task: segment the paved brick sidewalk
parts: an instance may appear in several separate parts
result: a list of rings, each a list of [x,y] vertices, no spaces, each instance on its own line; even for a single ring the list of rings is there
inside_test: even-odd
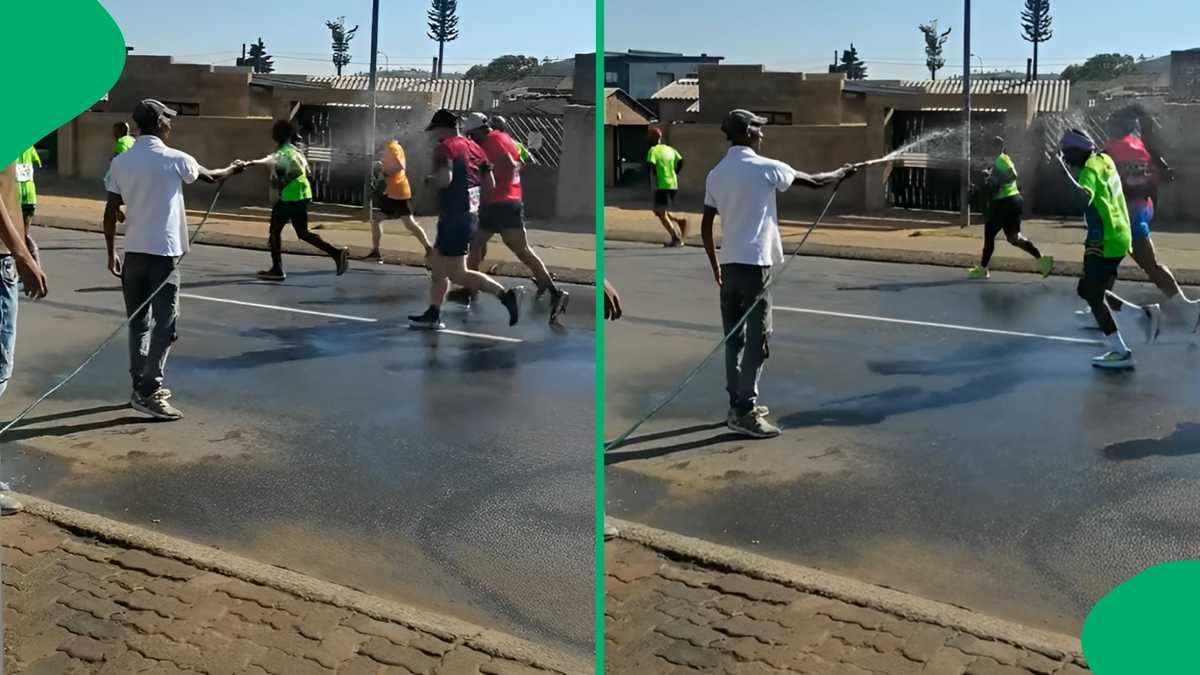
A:
[[[1047,655],[992,639],[981,639],[955,629],[849,603],[739,573],[673,560],[642,544],[618,538],[606,544],[606,672],[616,674],[651,674],[720,673],[730,675],[867,675],[873,673],[889,675],[1081,675],[1088,672],[1065,653]]]
[[[4,672],[8,675],[106,675],[200,673],[211,675],[455,675],[463,674],[532,675],[556,672],[489,655],[455,638],[374,619],[362,613],[292,595],[139,550],[112,545],[72,533],[38,516],[21,514],[0,519],[3,559],[4,631]]]

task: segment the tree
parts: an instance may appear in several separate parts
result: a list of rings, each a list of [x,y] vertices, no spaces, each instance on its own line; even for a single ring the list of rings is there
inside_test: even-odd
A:
[[[352,61],[349,53],[350,43],[358,29],[357,25],[348,31],[345,28],[344,17],[340,17],[335,21],[327,21],[326,25],[331,30],[333,55],[332,60],[338,76],[342,75],[342,69]]]
[[[457,29],[458,19],[456,15],[457,7],[457,0],[432,0],[432,7],[427,13],[429,31],[427,35],[430,39],[438,42],[439,47],[437,72],[435,76],[440,78],[443,69],[444,59],[444,43],[455,41],[459,34]]]
[[[925,49],[927,60],[926,64],[930,71],[931,79],[936,81],[936,72],[946,65],[943,55],[943,47],[953,29],[949,29],[943,33],[938,34],[938,21],[934,19],[928,24],[919,25],[919,30],[924,34],[925,42]]]
[[[851,42],[849,50],[843,50],[840,64],[834,64],[829,66],[829,73],[846,73],[847,79],[854,80],[858,80],[865,79],[867,75],[867,69],[865,63],[859,58],[857,50]]]
[[[245,59],[244,65],[251,66],[254,73],[268,74],[274,71],[272,58],[267,54],[264,43],[260,36],[257,43],[251,43],[249,51],[249,57]]]
[[[465,74],[465,79],[496,81],[507,81],[520,79],[535,74],[540,70],[542,63],[535,57],[519,55],[504,55],[493,60],[485,66],[481,65],[472,66]]]
[[[1052,22],[1050,11],[1049,0],[1025,0],[1025,8],[1021,13],[1022,38],[1033,45],[1032,78],[1035,82],[1038,78],[1038,49],[1040,44],[1049,40],[1053,37]]]
[[[1070,65],[1062,71],[1061,78],[1072,82],[1085,81],[1109,81],[1136,70],[1137,61],[1130,55],[1124,55],[1116,53],[1105,53],[1096,55],[1088,59],[1081,65]]]

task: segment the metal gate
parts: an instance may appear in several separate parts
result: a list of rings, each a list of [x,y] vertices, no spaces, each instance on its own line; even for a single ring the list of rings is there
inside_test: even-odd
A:
[[[922,148],[916,148],[914,162],[899,161],[893,167],[885,189],[888,205],[898,208],[957,212],[961,210],[961,179],[959,169],[937,165],[954,164],[956,158],[937,156],[936,152],[922,158]],[[930,109],[917,111],[896,110],[891,121],[891,149],[897,149],[935,130],[960,127],[962,123],[961,109]],[[1004,116],[1001,111],[981,111],[972,115],[972,148],[980,148],[987,138],[994,136],[1003,128]],[[972,164],[972,185],[979,185],[983,166],[983,155],[975,155]]]
[[[361,104],[324,104],[320,105],[301,105],[294,119],[303,138],[305,154],[310,164],[314,201],[335,204],[359,206],[364,205],[364,188],[370,163],[375,157],[374,149],[367,148],[371,114],[369,106]],[[413,122],[414,110],[409,106],[378,106],[376,115],[377,138],[381,139],[393,130]]]

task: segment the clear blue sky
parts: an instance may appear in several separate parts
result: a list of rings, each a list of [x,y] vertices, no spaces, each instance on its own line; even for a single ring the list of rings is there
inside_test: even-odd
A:
[[[135,47],[135,54],[170,54],[182,61],[233,65],[243,43],[250,43],[262,36],[278,72],[333,74],[330,52],[331,39],[325,21],[345,14],[347,26],[361,25],[351,45],[354,59],[346,72],[366,71],[370,54],[371,1],[363,0],[217,0],[148,2],[144,0],[99,0],[121,27],[128,45]],[[485,62],[499,55],[515,53],[539,57],[568,58],[579,52],[595,51],[595,7],[592,0],[560,0],[549,4],[542,0],[508,0],[500,3],[460,0],[458,8],[460,37],[446,46],[445,71],[461,71],[476,63]],[[426,17],[429,0],[381,0],[379,48],[393,67],[429,67],[438,45],[426,37]],[[387,65],[381,55],[380,67]]]
[[[954,29],[945,48],[946,68],[938,77],[962,72],[963,0],[922,0],[904,3],[887,0],[785,1],[755,0],[607,0],[606,5],[606,48],[611,50],[646,49],[726,56],[726,63],[763,64],[772,69],[825,72],[835,50],[846,49],[852,41],[867,64],[869,78],[928,79],[928,71],[924,66],[924,40],[916,26],[936,17],[941,27]],[[1116,52],[1152,56],[1166,55],[1170,50],[1200,47],[1200,3],[1177,0],[1137,0],[1127,4],[1135,10],[1103,9],[1105,3],[1094,0],[1050,0],[1055,37],[1039,49],[1040,73],[1053,72],[1100,52]],[[1025,69],[1025,59],[1032,56],[1031,45],[1019,37],[1019,14],[1024,0],[975,0],[972,4],[972,52],[981,58],[986,69]]]

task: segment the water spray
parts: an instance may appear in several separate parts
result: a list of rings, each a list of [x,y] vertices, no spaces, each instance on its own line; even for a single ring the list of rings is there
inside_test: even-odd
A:
[[[73,371],[35,400],[0,429],[0,437],[14,427],[39,405],[62,388],[81,372],[125,329],[130,321],[148,307],[155,297],[167,284],[169,278],[164,280],[159,285],[136,310],[128,315],[107,338],[102,341]],[[189,247],[195,241],[214,209],[224,185],[224,179],[218,185],[217,189],[202,219],[189,239]],[[187,255],[186,251],[180,260]]]
[[[605,453],[610,452],[624,444],[633,433],[678,397],[733,335],[740,330],[759,303],[763,301],[774,282],[781,277],[788,267],[798,256],[805,243],[818,224],[823,220],[837,195],[841,185],[847,178],[843,177],[836,183],[832,192],[824,207],[778,272],[770,274],[763,288],[736,324],[690,372],[684,377],[676,388],[662,401],[655,406],[628,429],[612,441],[605,445]]]

